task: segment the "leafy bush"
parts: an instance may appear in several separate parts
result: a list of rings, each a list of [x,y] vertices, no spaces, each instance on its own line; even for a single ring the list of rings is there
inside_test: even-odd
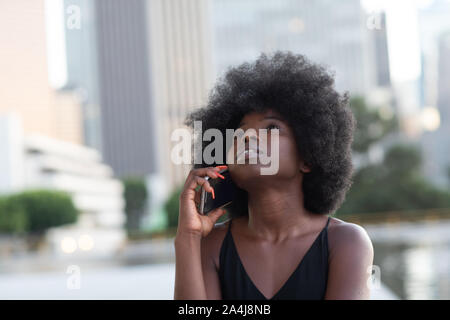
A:
[[[344,203],[337,211],[336,215],[341,216],[348,214],[353,215],[379,212],[416,210],[442,208],[450,208],[450,192],[432,185],[423,174],[422,166],[423,158],[422,151],[419,144],[410,144],[396,143],[387,148],[382,163],[372,163],[368,161],[363,162],[353,176],[353,185],[347,194]],[[390,134],[395,134],[399,128],[398,123],[395,116],[388,120],[382,118],[378,108],[369,108],[363,97],[353,97],[350,103],[358,125],[354,136],[353,151],[359,156],[364,156],[363,159],[368,159],[368,151],[371,146],[382,141]]]
[[[450,192],[438,188],[429,183],[421,173],[422,160],[419,147],[412,145],[395,144],[391,146],[387,151],[383,162],[379,164],[373,164],[360,168],[354,176],[354,182],[352,187],[346,196],[346,200],[336,214],[340,215],[364,213],[369,212],[381,212],[385,211],[439,208],[450,208]]]
[[[66,192],[49,190],[30,190],[9,196],[8,201],[9,205],[14,208],[21,208],[25,214],[27,222],[27,227],[25,230],[28,232],[37,234],[42,233],[49,228],[63,225],[73,223],[77,221],[78,213],[71,198]]]
[[[350,100],[350,106],[357,121],[356,129],[354,135],[354,140],[352,146],[354,152],[361,153],[366,153],[372,144],[381,140],[388,136],[388,135],[397,131],[399,127],[397,118],[393,115],[391,119],[385,119],[380,115],[378,107],[369,107],[366,102],[364,97],[360,96],[353,96]]]
[[[9,197],[0,197],[0,233],[13,234],[20,234],[26,231],[28,226],[28,222],[26,214],[23,207],[17,204],[12,202]]]
[[[179,206],[179,199],[182,189],[182,187],[177,187],[172,193],[167,200],[165,204],[165,210],[167,214],[168,228],[175,228],[178,226]]]
[[[136,230],[140,229],[141,220],[145,212],[144,211],[147,200],[148,194],[147,188],[144,179],[136,177],[130,177],[122,180],[124,187],[125,209],[127,220],[126,226],[128,230]]]

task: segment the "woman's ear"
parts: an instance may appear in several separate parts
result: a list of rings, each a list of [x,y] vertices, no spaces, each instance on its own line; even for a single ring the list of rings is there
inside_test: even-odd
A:
[[[304,173],[307,173],[311,171],[310,167],[304,163],[301,163],[300,166],[300,171]]]

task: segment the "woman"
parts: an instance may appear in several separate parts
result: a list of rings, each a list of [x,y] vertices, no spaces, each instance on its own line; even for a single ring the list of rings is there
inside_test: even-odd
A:
[[[363,227],[330,216],[342,203],[351,184],[352,167],[351,150],[355,120],[348,106],[348,94],[340,95],[334,90],[334,80],[322,66],[313,64],[301,55],[295,55],[290,52],[277,52],[271,56],[263,54],[252,64],[246,63],[228,70],[224,79],[215,87],[205,108],[192,112],[185,123],[192,126],[194,121],[202,121],[203,130],[217,127],[224,135],[227,128],[256,129],[279,130],[279,171],[273,175],[260,175],[262,164],[218,163],[225,166],[195,165],[187,177],[180,199],[179,223],[175,243],[176,258],[175,299],[368,299],[370,295],[369,283],[373,258],[373,246]],[[205,176],[215,179],[221,178],[217,171],[227,167],[239,191],[233,202],[226,208],[231,218],[223,223],[215,223],[226,212],[222,207],[202,216],[198,212],[199,186],[203,186],[208,193],[213,191]],[[272,151],[268,142],[266,150],[258,150],[268,154]],[[248,150],[250,138],[246,136],[245,143]],[[234,147],[223,151],[237,152]],[[259,134],[250,137],[261,140]]]

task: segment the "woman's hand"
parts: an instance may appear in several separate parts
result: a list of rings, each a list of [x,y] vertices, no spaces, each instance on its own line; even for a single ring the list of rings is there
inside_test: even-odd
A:
[[[178,223],[177,235],[186,234],[197,235],[202,238],[207,236],[209,234],[217,220],[226,212],[224,209],[218,208],[205,215],[200,214],[197,208],[200,202],[201,192],[201,187],[197,192],[196,189],[199,186],[204,188],[206,192],[210,192],[214,198],[214,191],[207,180],[203,177],[208,176],[213,179],[218,178],[225,178],[218,172],[221,170],[227,168],[227,166],[219,166],[215,167],[209,167],[196,169],[192,169],[187,177],[182,191],[180,195],[179,202],[180,207]]]

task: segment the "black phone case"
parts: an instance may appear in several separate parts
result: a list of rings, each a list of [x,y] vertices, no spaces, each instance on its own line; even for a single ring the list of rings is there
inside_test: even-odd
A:
[[[212,179],[208,176],[205,177],[205,179],[210,181],[211,186],[214,188],[215,192],[216,199],[213,200],[210,193],[206,192],[204,188],[201,189],[201,199],[199,209],[200,214],[204,215],[213,210],[219,207],[225,206],[232,202],[235,193],[236,187],[232,181],[227,169],[223,169],[218,172],[222,174],[225,173],[226,178],[225,180],[219,179]],[[214,184],[211,182],[214,181]]]

